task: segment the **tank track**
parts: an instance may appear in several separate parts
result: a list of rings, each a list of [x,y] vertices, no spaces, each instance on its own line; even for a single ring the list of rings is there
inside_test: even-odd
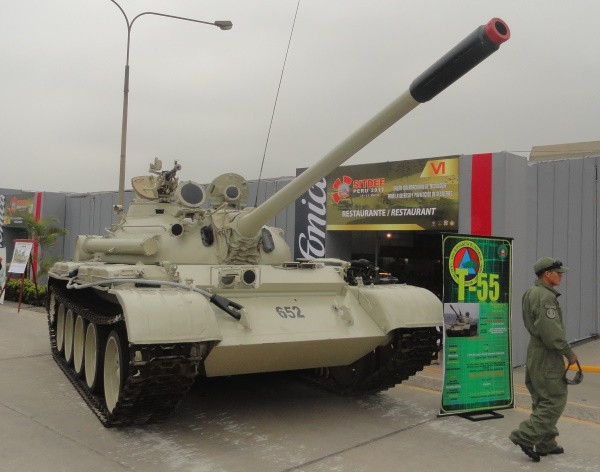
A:
[[[406,328],[393,331],[392,341],[386,345],[378,348],[349,366],[320,368],[300,371],[301,378],[342,395],[359,395],[375,393],[391,388],[412,376],[436,359],[441,348],[441,332],[436,328]]]
[[[88,405],[105,427],[137,425],[164,420],[179,403],[190,388],[197,374],[202,357],[191,357],[190,353],[193,343],[158,345],[139,345],[129,344],[129,360],[128,373],[117,402],[112,412],[107,409],[103,396],[92,392],[83,378],[80,378],[57,348],[55,324],[50,313],[50,299],[49,295],[47,305],[50,342],[53,358]],[[53,283],[52,290],[56,304],[63,303],[66,309],[73,309],[74,316],[81,315],[87,320],[107,329],[114,328],[125,332],[124,319],[117,306],[95,299],[93,308],[79,293],[71,295],[72,291]],[[198,346],[197,353],[202,352],[198,343],[194,343]]]

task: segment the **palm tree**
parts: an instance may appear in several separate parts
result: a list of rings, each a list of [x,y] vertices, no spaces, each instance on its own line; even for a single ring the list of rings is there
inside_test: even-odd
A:
[[[23,223],[29,238],[38,242],[41,254],[36,261],[38,264],[38,276],[42,276],[46,274],[54,263],[62,258],[60,256],[54,257],[44,257],[43,255],[45,250],[57,244],[58,238],[66,235],[67,231],[61,227],[55,225],[61,223],[56,217],[47,218],[41,218],[36,221],[33,215],[29,213],[23,213]]]

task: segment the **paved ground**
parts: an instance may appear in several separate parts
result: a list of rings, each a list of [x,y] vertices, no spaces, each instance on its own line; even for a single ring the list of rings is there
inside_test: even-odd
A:
[[[524,369],[515,369],[516,408],[502,411],[503,419],[473,422],[455,416],[439,418],[441,367],[433,365],[414,379],[386,392],[361,398],[343,398],[306,385],[289,375],[259,375],[215,380],[197,385],[170,419],[164,424],[118,429],[105,429],[90,411],[50,356],[45,315],[25,308],[18,315],[15,304],[0,305],[0,471],[127,471],[312,471],[473,470],[600,471],[600,374],[588,373],[581,385],[570,387],[569,406],[559,422],[560,442],[567,451],[564,455],[544,458],[535,465],[506,438],[510,431],[528,415],[529,397],[523,385]],[[600,365],[600,340],[576,347],[582,364]]]

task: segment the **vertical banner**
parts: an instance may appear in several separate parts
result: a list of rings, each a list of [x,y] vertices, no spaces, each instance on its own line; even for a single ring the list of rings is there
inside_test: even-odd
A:
[[[512,242],[511,238],[484,237],[464,235],[443,235],[444,296],[444,379],[440,414],[482,412],[513,407],[514,402],[511,353],[511,292]]]
[[[299,198],[295,201],[295,230],[294,259],[302,258],[311,259],[325,257],[327,198],[327,178],[322,178]],[[301,169],[297,169],[296,176],[300,175],[306,168]]]

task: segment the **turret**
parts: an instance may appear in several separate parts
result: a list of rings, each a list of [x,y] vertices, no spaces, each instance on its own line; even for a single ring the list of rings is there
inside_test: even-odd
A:
[[[176,161],[173,170],[162,171],[162,163],[157,160],[150,167],[150,176],[134,177],[132,184],[137,196],[125,214],[118,208],[118,221],[110,228],[108,237],[90,236],[79,236],[74,259],[81,260],[94,258],[100,262],[162,264],[279,264],[291,260],[291,254],[280,229],[264,227],[280,210],[288,206],[319,180],[334,170],[417,106],[431,99],[498,49],[500,44],[509,39],[510,33],[507,25],[500,19],[494,18],[474,31],[416,79],[405,92],[303,173],[256,208],[242,208],[248,194],[247,183],[240,175],[229,173],[216,178],[206,189],[193,181],[180,181],[175,175],[181,167]],[[210,208],[204,209],[205,200],[209,202]]]

